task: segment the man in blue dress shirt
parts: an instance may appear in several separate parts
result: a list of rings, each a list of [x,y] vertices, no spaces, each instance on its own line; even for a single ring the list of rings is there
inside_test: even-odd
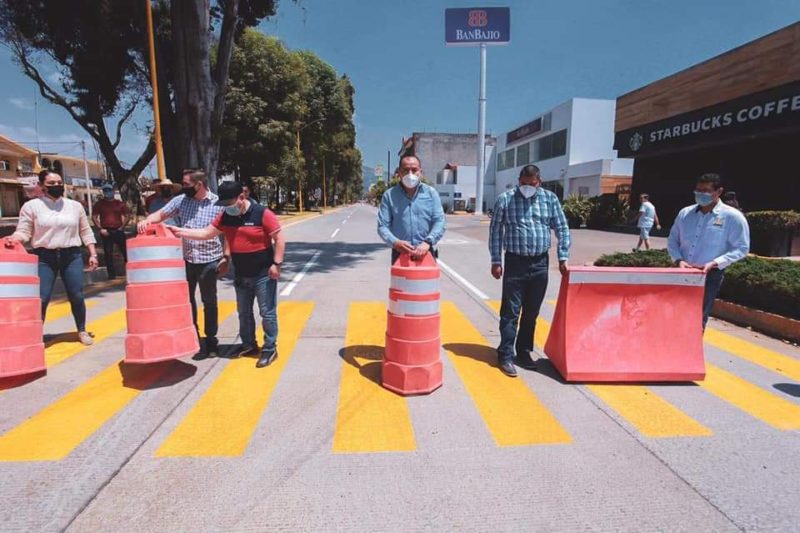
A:
[[[695,204],[686,207],[679,212],[673,225],[668,240],[668,251],[676,266],[683,268],[693,268],[701,270],[706,274],[705,290],[703,305],[703,328],[705,329],[713,304],[719,292],[724,276],[724,270],[733,263],[744,258],[749,251],[750,242],[749,227],[745,216],[738,210],[722,202],[721,197],[724,191],[718,174],[704,174],[698,179],[695,190]]]
[[[446,227],[445,217],[440,198],[436,189],[420,181],[421,164],[418,158],[412,155],[403,157],[400,162],[401,182],[385,191],[380,204],[378,216],[378,235],[392,247],[392,264],[403,253],[409,253],[412,259],[419,260],[431,251],[436,256],[435,246],[443,237]]]
[[[517,377],[515,365],[533,371],[537,367],[531,356],[535,326],[548,283],[549,252],[551,241],[551,229],[555,231],[558,239],[557,253],[561,275],[568,271],[567,263],[570,245],[570,234],[567,221],[557,196],[552,192],[542,188],[539,167],[527,164],[520,173],[518,186],[500,195],[495,202],[490,228],[489,249],[491,257],[491,273],[494,278],[503,280],[499,327],[501,338],[498,354],[500,370],[509,377]]]

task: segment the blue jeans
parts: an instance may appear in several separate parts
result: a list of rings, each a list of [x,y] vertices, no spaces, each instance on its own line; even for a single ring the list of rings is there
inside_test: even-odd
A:
[[[547,289],[549,258],[548,253],[529,257],[506,253],[503,276],[502,297],[499,326],[501,338],[498,355],[501,364],[512,361],[515,354],[523,354],[533,350],[533,339],[536,322]],[[520,320],[520,309],[522,313]]]
[[[278,332],[278,327],[276,307],[277,303],[277,281],[271,279],[266,275],[255,277],[237,277],[234,281],[239,321],[240,335],[244,346],[257,347],[257,342],[255,336],[255,322],[253,308],[254,300],[257,300],[264,333],[263,353],[271,353],[275,351]]]
[[[53,249],[38,248],[34,250],[39,259],[38,266],[38,272],[40,280],[40,294],[42,309],[42,321],[46,316],[46,311],[51,299],[56,277],[60,275],[68,297],[75,322],[78,331],[85,331],[86,321],[86,308],[83,290],[84,274],[84,266],[83,255],[80,247]]]
[[[715,300],[720,290],[724,277],[724,271],[719,269],[710,270],[706,277],[703,304],[703,329],[705,329],[707,322]]]

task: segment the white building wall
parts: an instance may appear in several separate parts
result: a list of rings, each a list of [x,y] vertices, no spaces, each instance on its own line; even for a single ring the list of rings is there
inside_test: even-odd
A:
[[[572,100],[573,105],[572,124],[570,132],[570,138],[569,163],[574,164],[603,159],[615,159],[617,154],[613,147],[616,100],[604,100],[577,98]]]

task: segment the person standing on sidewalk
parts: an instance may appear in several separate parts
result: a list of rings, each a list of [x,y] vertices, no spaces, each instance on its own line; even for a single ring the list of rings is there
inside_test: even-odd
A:
[[[43,169],[39,174],[39,184],[44,193],[41,197],[28,201],[22,206],[16,231],[6,239],[6,246],[12,247],[18,243],[24,243],[30,240],[35,254],[39,257],[38,268],[43,321],[46,316],[46,311],[51,299],[56,277],[60,275],[68,297],[80,342],[85,345],[93,345],[93,339],[86,329],[86,307],[83,289],[84,279],[84,266],[81,242],[90,250],[89,267],[92,271],[98,268],[98,260],[96,249],[96,241],[83,206],[79,202],[63,197],[65,189],[61,175]]]
[[[725,268],[744,258],[748,254],[750,245],[750,236],[748,223],[744,215],[738,210],[720,201],[724,191],[719,174],[704,174],[697,179],[694,195],[696,203],[682,209],[677,216],[668,239],[668,251],[675,265],[681,268],[693,268],[701,270],[706,274],[702,324],[704,330],[723,281]]]
[[[568,258],[571,240],[567,220],[557,196],[552,192],[542,188],[539,167],[527,164],[520,173],[518,186],[497,197],[490,226],[489,248],[491,259],[491,275],[496,279],[502,279],[502,299],[499,324],[501,342],[497,350],[500,370],[509,377],[517,377],[515,365],[535,371],[536,365],[531,356],[535,326],[548,284],[549,251],[551,243],[551,229],[555,230],[558,240],[558,250],[559,270],[563,276],[568,270]]]
[[[152,185],[155,191],[155,194],[151,195],[146,207],[148,215],[154,213],[163,208],[169,203],[176,193],[180,191],[182,187],[178,184],[175,184],[167,178]],[[169,225],[174,225],[177,223],[172,219],[167,219],[162,222]]]
[[[646,250],[650,249],[649,235],[654,224],[658,230],[662,229],[657,215],[655,207],[649,200],[649,195],[644,193],[639,196],[641,205],[637,217],[637,225],[640,234],[638,244],[632,251],[639,251],[643,243]]]
[[[235,273],[234,282],[242,343],[238,356],[261,355],[255,366],[261,368],[270,365],[278,356],[276,344],[278,332],[277,307],[277,283],[280,276],[285,250],[285,242],[278,219],[272,211],[249,199],[243,191],[242,185],[236,182],[223,182],[219,188],[219,200],[217,204],[224,207],[224,211],[218,215],[210,225],[203,229],[189,229],[173,228],[176,235],[186,239],[208,240],[217,238],[223,234],[230,247]],[[264,344],[260,351],[257,344],[253,308],[254,300],[257,300],[264,333]]]
[[[93,206],[93,220],[95,227],[99,229],[104,252],[104,256],[109,280],[115,279],[116,273],[113,257],[114,245],[118,247],[123,258],[127,263],[127,254],[125,229],[128,219],[128,210],[125,203],[114,198],[114,189],[112,184],[106,184],[102,186],[103,197]]]
[[[446,230],[446,221],[440,198],[435,188],[421,182],[420,178],[421,164],[419,159],[414,155],[403,157],[400,162],[400,173],[402,177],[400,183],[386,190],[381,199],[378,216],[378,235],[393,248],[391,260],[393,265],[402,252],[410,254],[412,259],[420,260],[431,250],[434,257],[439,257],[435,247],[442,238]]]
[[[218,356],[218,322],[217,277],[225,274],[228,269],[228,260],[223,254],[223,245],[219,237],[204,241],[183,240],[183,248],[190,299],[195,327],[197,330],[197,308],[195,290],[199,286],[202,302],[204,306],[204,318],[205,350],[195,355],[195,361]],[[218,197],[208,189],[206,174],[202,169],[190,169],[183,172],[182,181],[182,194],[173,198],[165,207],[151,214],[138,224],[138,233],[143,233],[148,225],[160,223],[170,218],[174,219],[178,226],[189,229],[201,229],[207,227],[223,210],[217,205]]]

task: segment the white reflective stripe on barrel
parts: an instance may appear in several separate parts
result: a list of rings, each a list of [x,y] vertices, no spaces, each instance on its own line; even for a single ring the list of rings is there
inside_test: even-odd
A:
[[[703,275],[693,274],[688,275],[680,273],[673,274],[663,273],[603,272],[572,272],[568,275],[570,284],[605,284],[628,285],[658,285],[681,286],[690,286],[703,287],[705,283],[705,278]]]
[[[389,304],[389,312],[395,315],[402,316],[421,316],[439,314],[439,300],[423,301],[393,300],[390,299]]]
[[[127,275],[128,283],[148,283],[170,281],[186,281],[186,275],[185,268],[169,267],[163,268],[150,268],[134,269],[128,270]]]
[[[391,276],[391,288],[405,293],[418,295],[435,293],[439,292],[439,278],[415,280],[397,276]]]
[[[128,262],[137,261],[183,259],[183,254],[181,245],[172,245],[168,246],[128,247]]]
[[[34,276],[38,277],[38,265],[36,262],[32,263],[16,262],[0,262],[0,276]]]
[[[40,291],[38,283],[36,284],[12,284],[0,285],[0,298],[40,298]]]

